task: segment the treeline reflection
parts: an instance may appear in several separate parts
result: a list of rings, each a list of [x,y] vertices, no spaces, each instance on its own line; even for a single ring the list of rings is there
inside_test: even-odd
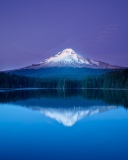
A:
[[[120,90],[107,90],[89,89],[68,89],[64,90],[62,89],[54,89],[48,90],[50,89],[40,89],[36,90],[16,90],[0,92],[0,103],[17,102],[15,101],[31,99],[50,98],[64,98],[69,97],[82,96],[84,99],[89,100],[100,100],[105,102],[111,105],[121,105],[125,107],[126,108],[128,108],[128,91]]]

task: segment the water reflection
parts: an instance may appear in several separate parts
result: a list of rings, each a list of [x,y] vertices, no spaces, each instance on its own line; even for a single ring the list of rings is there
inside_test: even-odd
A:
[[[33,110],[37,110],[41,112],[45,116],[55,120],[65,126],[70,126],[74,125],[77,121],[85,117],[99,113],[100,113],[113,109],[123,106],[127,109],[128,105],[128,93],[127,91],[123,91],[97,90],[79,90],[75,89],[77,90],[13,90],[4,92],[0,92],[0,103],[10,103],[15,105],[19,105],[23,107],[26,107]]]
[[[98,113],[100,113],[114,108],[118,108],[115,106],[106,106],[102,107],[96,106],[92,106],[94,107],[86,108],[77,107],[71,108],[39,108],[39,109],[41,112],[42,113],[46,116],[51,118],[59,122],[60,124],[61,122],[64,126],[68,126],[68,127],[72,126],[79,120],[87,116],[92,115]]]

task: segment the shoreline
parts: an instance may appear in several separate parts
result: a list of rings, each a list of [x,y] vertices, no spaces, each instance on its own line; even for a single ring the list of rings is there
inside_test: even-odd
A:
[[[118,91],[116,90],[120,91],[119,90],[123,91],[127,91],[128,89],[128,88],[0,88],[0,92],[10,91],[23,90],[105,90]]]

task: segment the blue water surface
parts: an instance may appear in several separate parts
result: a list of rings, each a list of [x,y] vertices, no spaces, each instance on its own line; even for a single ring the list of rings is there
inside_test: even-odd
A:
[[[59,107],[59,113],[55,105],[51,107],[45,105],[45,100],[44,102],[45,110],[44,110],[39,106],[35,104],[34,108],[27,101],[27,105],[25,105],[26,100],[18,101],[5,103],[1,102],[0,105],[0,160],[30,160],[59,160],[63,159],[68,160],[95,160],[93,159],[102,160],[128,160],[128,114],[127,109],[120,105],[112,105],[99,101],[99,106],[96,100],[96,106],[94,106],[94,100],[89,100],[90,104],[93,101],[93,105],[84,110],[80,108],[79,115],[75,116],[78,110],[70,106],[70,110],[63,108]],[[88,114],[85,114],[82,118],[78,119],[81,114],[90,110],[90,109],[94,108],[94,110]],[[81,97],[72,97],[72,101],[81,101]],[[61,119],[64,114],[64,120],[57,120],[57,116]],[[47,98],[47,101],[51,102],[51,98]],[[36,98],[37,102],[42,101],[42,99],[37,99]],[[97,107],[101,107],[99,112],[97,111]],[[72,119],[73,115],[76,121],[75,122]],[[69,115],[70,119],[68,120],[66,119]],[[73,121],[69,124],[69,120]],[[54,117],[49,117],[54,114]],[[66,101],[65,98],[61,100]]]

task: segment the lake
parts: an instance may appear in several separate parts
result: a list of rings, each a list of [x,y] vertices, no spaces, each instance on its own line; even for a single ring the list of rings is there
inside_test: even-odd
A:
[[[29,90],[16,90],[0,91],[0,160],[36,160],[62,160],[60,159],[69,160],[95,160],[93,159],[102,160],[128,160],[128,110],[127,112],[128,104],[128,91],[124,91],[116,90],[112,91],[108,90],[67,90],[49,90],[45,89]]]

